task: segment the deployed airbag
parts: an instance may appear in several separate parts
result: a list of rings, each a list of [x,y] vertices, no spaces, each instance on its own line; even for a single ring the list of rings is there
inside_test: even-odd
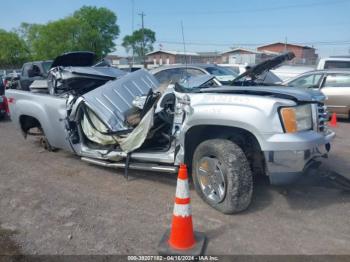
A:
[[[102,145],[106,145],[117,144],[117,142],[116,138],[110,135],[105,135],[105,133],[109,131],[106,127],[98,118],[92,111],[87,108],[86,109],[82,118],[81,122],[81,126],[84,133],[86,137],[90,140],[94,142]]]
[[[133,131],[124,137],[118,137],[117,140],[123,152],[129,153],[138,148],[143,144],[146,138],[151,127],[153,126],[154,108],[152,107],[146,114],[142,119],[140,123],[133,130]]]
[[[99,144],[104,145],[119,145],[122,150],[127,153],[132,151],[138,148],[142,145],[146,138],[149,131],[153,124],[154,108],[152,107],[145,115],[140,122],[131,132],[126,135],[105,135],[109,131],[106,127],[90,109],[86,109],[81,122],[81,126],[84,133],[87,138],[92,141]]]

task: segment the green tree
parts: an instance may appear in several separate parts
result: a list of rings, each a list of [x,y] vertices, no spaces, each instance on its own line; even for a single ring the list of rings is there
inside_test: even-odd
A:
[[[29,52],[27,47],[25,41],[19,37],[19,35],[15,32],[8,32],[4,30],[0,29],[0,68],[7,68],[21,66],[22,63],[27,60],[29,56]]]
[[[126,35],[123,39],[122,45],[126,50],[128,52],[132,50],[138,57],[143,58],[144,55],[149,52],[153,51],[153,45],[156,40],[155,32],[149,29],[145,28],[146,29],[141,29],[134,31],[132,35]]]
[[[36,39],[38,39],[40,35],[40,29],[45,25],[36,24],[32,24],[23,22],[17,30],[17,34],[26,42],[28,49],[30,53],[34,60],[37,56],[37,53],[36,55],[33,47],[34,46],[32,46]]]
[[[81,28],[79,38],[79,42],[85,49],[93,51],[101,58],[115,50],[115,46],[114,41],[119,34],[120,30],[116,23],[117,21],[117,16],[113,12],[106,8],[100,8],[87,6],[83,6],[83,7],[74,13],[73,16],[75,18],[80,22]]]
[[[91,51],[95,52],[98,58],[102,58],[109,53],[115,50],[115,45],[113,41],[119,36],[119,28],[117,24],[117,17],[112,11],[105,8],[101,8],[84,6],[72,15],[65,18],[50,22],[44,25],[22,23],[18,31],[26,42],[32,54],[33,59],[51,59],[65,52],[74,51]]]
[[[72,51],[84,50],[84,46],[79,43],[79,38],[81,27],[78,20],[73,17],[68,17],[66,18],[51,22],[45,25],[38,28],[37,36],[34,40],[29,40],[28,46],[32,47],[31,48],[32,54],[35,60],[47,59],[51,59],[65,52]]]

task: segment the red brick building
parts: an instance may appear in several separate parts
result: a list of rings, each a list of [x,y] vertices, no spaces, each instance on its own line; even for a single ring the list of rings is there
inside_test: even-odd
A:
[[[258,47],[257,50],[262,52],[265,51],[275,52],[280,53],[288,51],[290,51],[294,52],[295,56],[296,56],[291,62],[295,64],[315,64],[318,58],[315,48],[307,46],[305,46],[294,44],[288,44],[280,42],[270,44]]]

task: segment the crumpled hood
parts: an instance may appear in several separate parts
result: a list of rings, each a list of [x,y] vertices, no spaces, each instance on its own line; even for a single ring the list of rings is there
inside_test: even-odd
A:
[[[68,72],[77,75],[89,77],[99,77],[109,79],[111,80],[122,77],[122,76],[126,75],[126,72],[116,68],[112,67],[65,67],[63,71]]]
[[[320,91],[316,90],[293,87],[269,86],[221,86],[223,87],[208,88],[204,88],[199,91],[205,93],[217,93],[240,94],[254,95],[265,96],[271,96],[281,98],[290,99],[295,101],[304,102],[322,102],[327,98]]]

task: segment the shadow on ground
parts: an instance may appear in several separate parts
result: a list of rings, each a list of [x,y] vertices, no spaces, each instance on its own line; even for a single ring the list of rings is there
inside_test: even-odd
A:
[[[3,228],[0,225],[0,255],[10,256],[15,255],[19,255],[21,254],[19,246],[10,238],[18,232],[12,230]]]
[[[273,187],[283,194],[289,205],[292,209],[305,210],[312,210],[324,208],[339,203],[346,203],[350,202],[350,180],[340,174],[330,170],[323,166],[322,165],[319,169],[311,170],[292,184],[284,187]]]

